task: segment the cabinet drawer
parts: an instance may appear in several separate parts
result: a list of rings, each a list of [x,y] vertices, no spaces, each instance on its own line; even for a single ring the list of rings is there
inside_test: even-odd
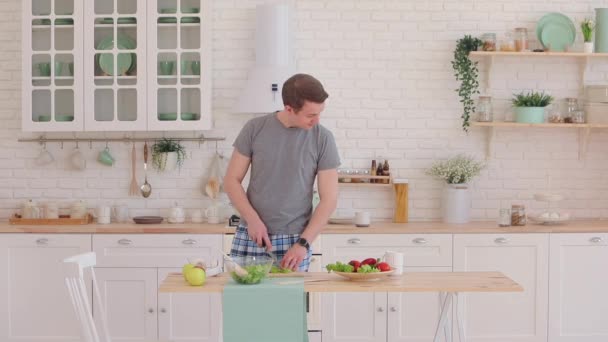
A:
[[[221,263],[222,234],[189,235],[185,234],[154,234],[129,235],[125,234],[114,234],[110,235],[93,235],[93,251],[97,253],[97,263],[99,267],[180,267],[187,262],[188,258],[201,258],[211,263],[217,261]]]
[[[452,265],[452,234],[403,234],[399,235],[393,234],[325,234],[323,238],[323,248],[324,262],[329,263],[337,261],[347,262],[352,258],[382,257],[387,250],[404,253],[404,266],[408,267],[415,266],[421,267],[434,266],[444,266],[448,267]]]

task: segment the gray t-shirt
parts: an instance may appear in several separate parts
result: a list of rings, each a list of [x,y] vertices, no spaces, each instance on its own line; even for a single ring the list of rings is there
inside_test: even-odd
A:
[[[334,138],[331,132],[319,124],[308,130],[297,128],[287,128],[279,121],[276,112],[268,115],[252,119],[246,123],[233,145],[243,155],[251,158],[251,174],[247,194],[249,201],[268,229],[269,234],[300,234],[306,227],[312,215],[312,200],[314,180],[318,171],[336,168],[341,164]],[[247,223],[242,219],[243,225]]]

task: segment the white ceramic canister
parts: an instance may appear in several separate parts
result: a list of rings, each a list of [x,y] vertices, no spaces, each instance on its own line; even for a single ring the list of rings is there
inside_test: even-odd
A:
[[[85,202],[81,200],[77,200],[79,201],[74,202],[70,208],[70,218],[75,219],[81,219],[86,217],[87,213],[87,207]]]

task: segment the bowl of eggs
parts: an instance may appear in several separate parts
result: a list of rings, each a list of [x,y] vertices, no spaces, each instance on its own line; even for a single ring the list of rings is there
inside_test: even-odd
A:
[[[566,222],[570,219],[570,214],[562,212],[554,211],[548,211],[535,215],[529,215],[529,219],[534,223],[550,225],[551,224],[558,224]]]

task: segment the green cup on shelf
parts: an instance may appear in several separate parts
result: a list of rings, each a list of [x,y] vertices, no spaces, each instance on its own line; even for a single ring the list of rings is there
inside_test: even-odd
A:
[[[45,77],[50,77],[51,70],[50,65],[50,63],[46,62],[42,63],[38,63],[38,65],[37,65],[40,72],[40,76]]]
[[[62,73],[64,63],[60,61],[55,61],[55,65],[54,63],[55,69],[55,77],[60,76]]]
[[[186,60],[182,60],[181,63],[181,75],[188,75],[188,66],[189,66],[191,62]]]
[[[200,61],[192,61],[191,66],[193,75],[200,75]]]
[[[160,71],[161,75],[172,75],[173,73],[174,64],[176,64],[172,61],[160,61],[159,64]]]
[[[74,76],[74,64],[75,63],[72,62],[68,63],[68,68],[69,74],[70,76]]]

